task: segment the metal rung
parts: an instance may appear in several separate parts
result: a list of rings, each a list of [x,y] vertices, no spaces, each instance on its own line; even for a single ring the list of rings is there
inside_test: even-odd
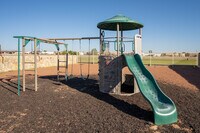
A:
[[[65,61],[58,61],[61,62],[67,62]]]
[[[59,66],[59,68],[66,68],[66,66]]]
[[[35,64],[35,62],[23,62],[26,64]]]
[[[57,71],[59,72],[57,73],[67,73],[65,72]]]
[[[24,70],[27,71],[36,71],[34,70]]]

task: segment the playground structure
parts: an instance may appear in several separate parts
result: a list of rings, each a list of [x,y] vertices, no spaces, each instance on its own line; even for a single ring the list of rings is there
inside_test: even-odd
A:
[[[99,23],[97,26],[100,30],[100,37],[67,38],[52,38],[44,39],[32,37],[22,36],[16,36],[13,38],[18,38],[18,95],[20,95],[20,39],[22,39],[22,53],[23,87],[23,91],[25,91],[25,64],[28,62],[25,62],[25,53],[24,55],[25,47],[29,41],[34,41],[34,60],[33,64],[35,65],[34,73],[35,71],[35,91],[37,91],[37,49],[36,51],[37,45],[41,42],[46,43],[50,43],[55,45],[58,51],[58,64],[57,69],[58,81],[59,79],[59,62],[61,62],[59,59],[59,45],[65,45],[67,53],[66,56],[66,61],[64,61],[66,64],[65,79],[67,80],[74,77],[68,74],[68,45],[57,41],[62,40],[79,40],[81,47],[81,40],[89,40],[89,51],[90,49],[90,40],[95,39],[100,39],[99,66],[99,91],[106,93],[121,94],[121,90],[122,84],[128,80],[126,75],[122,75],[122,69],[126,66],[128,67],[134,78],[134,80],[132,80],[134,88],[133,94],[140,92],[149,103],[151,106],[154,113],[154,120],[157,125],[169,124],[173,123],[177,121],[177,112],[176,107],[172,100],[164,94],[151,74],[145,67],[142,62],[140,56],[142,53],[142,29],[143,25],[132,20],[131,19],[121,15],[118,15]],[[122,32],[129,30],[135,30],[139,28],[139,34],[137,34],[133,37],[124,37]],[[105,30],[116,31],[116,37],[105,37]],[[126,42],[132,45],[132,53],[125,54],[126,46]],[[116,54],[112,55],[110,51],[110,45],[113,44]],[[87,78],[89,78],[90,65],[88,65],[88,73]],[[119,35],[121,31],[121,36]],[[82,74],[79,75],[82,77]],[[81,68],[81,61],[80,66]]]
[[[124,52],[126,52],[126,45],[130,45],[132,55],[134,53],[142,54],[142,29],[143,25],[135,22],[130,19],[126,17],[121,15],[118,15],[99,23],[97,26],[100,30],[100,46],[99,67],[99,88],[101,92],[108,93],[124,95],[121,90],[122,90],[122,84],[126,84],[131,85],[133,89],[129,95],[132,94],[138,93],[139,91],[135,78],[131,78],[133,77],[129,75],[124,75],[122,74],[122,70],[126,65],[124,58],[120,55],[123,55]],[[134,29],[139,29],[139,34],[137,34],[133,37],[125,37],[124,35],[124,31],[131,30],[136,30]],[[116,32],[116,37],[105,37],[105,30],[117,31]],[[112,43],[116,54],[114,55],[110,55],[110,48]]]

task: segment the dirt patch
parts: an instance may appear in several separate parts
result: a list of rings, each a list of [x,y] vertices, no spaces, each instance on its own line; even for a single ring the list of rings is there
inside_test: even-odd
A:
[[[150,66],[152,67],[147,66],[147,68],[153,75],[156,79],[163,82],[164,83],[173,84],[182,87],[190,89],[196,91],[200,89],[200,81],[199,83],[200,75],[200,69],[192,66]],[[98,64],[91,64],[90,67],[90,71],[88,72],[88,64],[83,64],[82,67],[82,75],[86,78],[88,74],[91,75],[98,75]],[[50,67],[46,68],[38,68],[38,76],[46,76],[57,75],[57,67]],[[73,67],[73,72],[72,69],[72,65],[69,65],[68,72],[69,75],[80,76],[81,74],[80,65],[78,64],[74,64]],[[17,77],[17,71],[13,71],[5,73],[0,73],[0,80],[5,79],[16,79]],[[131,74],[127,67],[126,66],[123,70],[123,73],[126,74]],[[31,75],[34,73],[29,71],[25,74]],[[61,67],[61,71],[65,72],[66,71],[62,68]],[[21,74],[23,73],[21,72],[20,72]]]

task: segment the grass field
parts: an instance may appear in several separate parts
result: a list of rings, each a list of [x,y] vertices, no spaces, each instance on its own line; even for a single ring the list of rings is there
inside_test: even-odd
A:
[[[174,57],[174,62],[172,58],[173,57],[151,57],[151,61],[151,65],[196,65],[196,57]],[[78,62],[87,63],[89,62],[94,63],[98,63],[98,57],[97,55],[93,56],[91,54],[90,59],[89,61],[89,57],[88,55],[84,55],[82,56],[80,57],[82,58],[78,57]],[[143,59],[142,59],[144,64],[147,65],[149,65],[150,63],[150,57],[143,57]]]
[[[172,57],[151,57],[151,64],[154,65],[196,65],[196,58],[194,57],[187,57],[189,58],[185,57],[174,57],[174,62]],[[143,59],[142,59],[144,64],[149,65],[150,63],[150,57],[143,57]]]

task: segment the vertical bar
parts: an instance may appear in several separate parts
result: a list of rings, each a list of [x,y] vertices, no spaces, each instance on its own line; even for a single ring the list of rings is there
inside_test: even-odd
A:
[[[117,56],[119,56],[119,24],[117,24]]]
[[[60,65],[59,56],[59,48],[57,51],[57,80],[59,80],[59,69]]]
[[[123,54],[123,31],[121,29],[121,54]]]
[[[120,65],[121,63],[119,60],[118,55],[119,57],[119,25],[117,22],[117,59],[118,57],[117,62],[117,81],[118,83],[116,87],[117,87],[116,94],[120,94],[121,93],[121,89],[122,77],[121,79],[122,75],[122,72],[120,67],[122,66]]]
[[[94,50],[92,51],[93,53],[93,65],[94,63]]]
[[[66,72],[65,78],[67,81],[68,77],[68,52],[66,48],[66,65],[65,74]]]
[[[18,96],[20,96],[20,88],[21,90],[20,85],[20,38],[18,38]]]
[[[26,39],[22,38],[22,66],[23,80],[23,91],[25,91],[25,40]]]
[[[35,72],[34,70],[35,74],[34,72],[35,78],[35,91],[37,91],[37,40],[35,37],[34,42],[34,61],[35,67],[34,65]]]
[[[100,47],[99,51],[99,55],[101,55],[102,51],[102,32],[101,34],[102,30],[100,28],[99,32],[100,31],[99,35],[100,33],[100,46],[99,49]]]
[[[143,36],[142,35],[142,28],[140,28],[139,31],[139,35]]]

